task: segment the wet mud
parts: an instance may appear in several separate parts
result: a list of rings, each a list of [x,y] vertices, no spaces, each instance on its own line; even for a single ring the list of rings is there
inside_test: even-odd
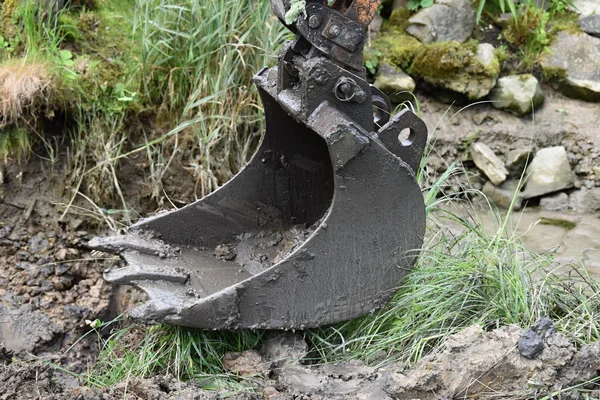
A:
[[[80,372],[94,360],[98,350],[96,339],[91,336],[83,340],[78,340],[91,329],[88,323],[97,319],[109,320],[118,313],[112,288],[102,280],[102,270],[117,262],[113,257],[94,257],[84,245],[90,237],[89,229],[94,229],[83,216],[71,215],[60,221],[61,212],[55,182],[49,177],[39,173],[30,173],[21,182],[17,180],[5,182],[0,189],[0,336],[0,342],[20,357],[38,356]]]

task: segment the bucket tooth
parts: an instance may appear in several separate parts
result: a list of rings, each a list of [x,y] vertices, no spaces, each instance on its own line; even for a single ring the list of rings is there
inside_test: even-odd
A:
[[[159,280],[176,283],[185,284],[189,278],[189,273],[168,267],[169,266],[160,267],[136,265],[129,264],[128,266],[109,271],[104,274],[104,278],[107,282],[117,284],[130,284],[135,281],[146,280],[158,281]]]
[[[155,255],[163,257],[176,253],[178,250],[158,239],[151,237],[152,233],[147,231],[144,235],[136,232],[132,232],[125,235],[102,237],[95,237],[88,242],[88,246],[92,249],[114,254],[120,254],[127,251],[134,251],[145,254]]]

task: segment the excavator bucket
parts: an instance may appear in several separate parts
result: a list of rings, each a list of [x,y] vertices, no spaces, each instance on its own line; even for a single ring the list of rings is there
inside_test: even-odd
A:
[[[414,114],[406,109],[388,120],[391,107],[386,97],[366,82],[362,59],[362,45],[365,25],[371,20],[361,14],[366,3],[376,7],[380,1],[337,1],[331,8],[319,1],[307,2],[305,12],[291,28],[298,34],[295,41],[284,45],[277,66],[260,71],[254,78],[264,106],[266,131],[256,154],[234,178],[215,192],[184,208],[145,219],[133,226],[127,235],[92,239],[89,247],[122,255],[128,266],[105,272],[105,279],[110,283],[135,285],[148,293],[148,302],[130,311],[130,316],[146,321],[160,321],[183,326],[212,329],[264,328],[273,329],[300,329],[325,325],[361,316],[385,305],[415,262],[424,235],[425,217],[423,198],[415,177],[427,139],[427,126]],[[290,0],[271,1],[273,11],[283,21],[291,8]],[[349,37],[355,45],[334,39]]]

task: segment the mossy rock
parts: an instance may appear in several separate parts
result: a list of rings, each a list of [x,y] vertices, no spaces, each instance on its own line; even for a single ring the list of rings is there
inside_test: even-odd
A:
[[[491,45],[478,45],[474,40],[465,43],[451,42],[440,42],[429,44],[423,44],[408,34],[401,28],[389,24],[382,33],[373,43],[373,48],[382,53],[385,60],[391,64],[395,64],[414,78],[418,79],[434,87],[452,91],[463,95],[472,100],[484,98],[495,85],[500,72],[500,64]]]
[[[407,34],[401,29],[389,26],[385,28],[377,37],[373,43],[372,48],[383,54],[383,58],[392,64],[394,64],[406,71],[410,66],[414,57],[417,52],[423,45],[415,38]]]

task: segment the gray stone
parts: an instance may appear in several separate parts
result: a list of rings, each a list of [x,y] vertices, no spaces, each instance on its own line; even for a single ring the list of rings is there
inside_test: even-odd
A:
[[[530,161],[533,154],[532,150],[529,148],[517,148],[509,151],[506,157],[506,162],[505,164],[510,176],[520,178],[528,162]]]
[[[369,31],[368,31],[370,39],[374,39],[381,29],[383,22],[383,17],[380,16],[382,15],[376,14],[371,22],[369,26]]]
[[[573,186],[574,179],[567,156],[565,149],[561,146],[540,149],[533,159],[527,170],[527,181],[523,194],[525,199],[539,196],[569,188]]]
[[[502,209],[508,210],[512,205],[512,210],[518,210],[522,207],[523,197],[519,191],[519,182],[514,180],[509,180],[504,182],[498,187],[494,186],[491,182],[486,182],[482,190],[482,191],[491,203]]]
[[[30,239],[29,244],[29,251],[33,254],[41,254],[46,252],[51,246],[47,237],[44,232],[39,232]]]
[[[472,114],[471,118],[473,122],[477,125],[480,125],[484,123],[488,117],[489,114],[487,110],[485,111],[483,111]]]
[[[520,354],[524,357],[530,359],[535,359],[544,349],[546,340],[548,341],[548,345],[555,345],[558,347],[567,347],[571,345],[567,338],[560,335],[555,335],[556,329],[552,321],[547,318],[542,318],[537,321],[535,325],[522,332],[518,342],[518,349]]]
[[[565,192],[561,192],[555,195],[544,197],[540,200],[540,209],[547,211],[562,211],[568,209],[569,205],[569,197]]]
[[[498,185],[505,181],[508,173],[503,163],[488,146],[482,143],[476,143],[471,146],[471,154],[473,161],[478,168],[483,171],[493,184]]]
[[[495,49],[493,45],[488,43],[482,43],[478,45],[476,57],[481,64],[485,67],[489,67],[495,59]]]
[[[520,354],[524,357],[530,359],[535,359],[537,355],[543,351],[544,347],[544,343],[542,337],[529,327],[521,335],[518,342],[518,349]]]
[[[587,193],[587,189],[582,189],[580,190],[576,190],[570,193],[569,196],[569,209],[579,212],[585,212],[584,201],[585,194]]]
[[[556,40],[550,47],[550,54],[542,58],[541,65],[545,73],[551,76],[555,76],[553,83],[557,89],[567,96],[588,101],[600,102],[600,39],[584,34],[573,34],[563,31],[558,34]]]
[[[600,14],[600,0],[572,0],[572,6],[569,6],[569,8],[582,16],[588,16],[594,14]]]
[[[267,340],[261,348],[261,353],[263,357],[273,363],[278,367],[285,365],[297,363],[308,354],[308,346],[302,335],[291,332],[285,332],[276,335]]]
[[[386,63],[382,63],[377,74],[374,84],[375,86],[389,97],[391,102],[396,104],[411,99],[412,97],[410,93],[414,92],[416,85],[414,80],[400,69]]]
[[[432,7],[421,10],[409,19],[410,25],[405,30],[411,35],[415,37],[423,43],[450,41],[465,42],[470,38],[476,21],[476,14],[471,2],[467,0],[438,0]]]
[[[595,37],[600,37],[600,14],[594,14],[583,18],[579,20],[580,28],[586,33]]]
[[[523,116],[529,114],[543,104],[544,100],[544,96],[538,81],[532,74],[524,74],[522,75],[512,75],[503,77],[499,79],[496,86],[491,92],[489,96],[492,101],[492,105],[497,108],[510,112],[518,116]]]
[[[600,211],[600,188],[596,187],[591,189],[584,194],[582,204],[584,209],[588,212],[596,212]]]

